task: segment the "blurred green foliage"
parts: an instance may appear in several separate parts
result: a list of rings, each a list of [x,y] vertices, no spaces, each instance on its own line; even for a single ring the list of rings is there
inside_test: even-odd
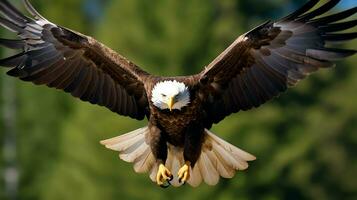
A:
[[[233,115],[213,128],[214,132],[236,145],[256,155],[258,159],[252,163],[247,171],[239,172],[233,179],[223,180],[215,187],[202,185],[198,188],[182,187],[163,190],[150,181],[147,174],[135,174],[131,165],[120,160],[115,152],[108,151],[99,144],[100,140],[118,135],[145,125],[145,121],[141,122],[118,116],[103,108],[78,101],[61,92],[17,81],[16,86],[17,125],[16,127],[18,167],[20,171],[19,199],[42,199],[46,200],[81,199],[91,200],[107,199],[270,199],[357,199],[357,87],[357,56],[339,63],[335,69],[320,71],[280,97],[258,109]],[[293,9],[302,1],[280,0],[269,0],[264,2],[257,0],[176,0],[116,0],[98,1],[104,5],[104,15],[96,23],[90,20],[83,9],[86,0],[61,0],[55,1],[33,0],[34,5],[47,18],[54,22],[95,37],[148,71],[159,75],[186,75],[198,72],[231,43],[236,37],[267,19],[280,17],[291,10],[281,7],[289,4]],[[0,181],[0,199],[6,199],[4,191],[4,180]],[[0,141],[3,145],[4,130],[0,120]],[[356,48],[357,41],[347,44],[351,48]],[[0,160],[0,173],[5,169]],[[0,101],[0,112],[4,109]],[[3,69],[0,80],[4,79]]]

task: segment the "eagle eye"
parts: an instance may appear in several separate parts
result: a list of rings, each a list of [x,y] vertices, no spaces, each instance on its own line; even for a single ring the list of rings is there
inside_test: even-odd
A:
[[[166,97],[166,95],[164,94],[160,94],[163,96],[161,97]]]

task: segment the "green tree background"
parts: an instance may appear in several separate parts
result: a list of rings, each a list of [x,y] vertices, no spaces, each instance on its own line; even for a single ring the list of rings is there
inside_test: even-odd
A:
[[[150,181],[147,174],[135,174],[131,165],[120,160],[115,152],[109,151],[99,144],[100,140],[115,136],[146,125],[145,121],[137,122],[128,118],[118,116],[103,108],[78,101],[61,92],[18,81],[14,82],[16,98],[16,165],[19,172],[19,182],[18,199],[42,199],[46,200],[79,199],[93,200],[104,199],[236,199],[357,199],[357,92],[356,88],[357,82],[357,56],[338,63],[336,69],[319,71],[280,97],[258,109],[233,115],[213,128],[214,132],[236,145],[256,155],[258,159],[252,163],[247,171],[239,172],[233,179],[223,180],[215,187],[204,185],[194,189],[188,186],[163,190]],[[51,21],[95,37],[148,71],[159,75],[186,75],[198,72],[230,44],[236,37],[268,19],[281,17],[303,3],[297,0],[268,0],[263,3],[259,0],[119,0],[96,1],[92,0],[60,0],[56,1],[32,0],[36,8]],[[4,176],[6,166],[5,159],[5,148],[1,148],[0,160],[0,199],[6,199]],[[5,142],[6,130],[3,117],[0,121],[0,148]],[[1,90],[8,87],[5,75],[5,70],[1,70],[0,82]],[[0,113],[4,110],[6,96],[0,99]],[[356,48],[357,41],[348,43],[349,48]],[[19,1],[12,1],[21,6]],[[2,29],[0,35],[5,35]]]

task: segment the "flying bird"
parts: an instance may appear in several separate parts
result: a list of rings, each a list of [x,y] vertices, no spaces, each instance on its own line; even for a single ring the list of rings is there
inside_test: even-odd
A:
[[[134,164],[134,170],[139,173],[149,173],[151,179],[160,186],[165,187],[169,185],[179,186],[187,182],[192,186],[197,186],[203,181],[210,185],[216,185],[221,177],[232,178],[238,170],[248,169],[248,161],[254,161],[255,157],[225,141],[209,131],[213,124],[217,124],[231,114],[256,108],[295,85],[310,74],[322,68],[330,68],[335,66],[334,62],[353,55],[356,51],[342,48],[330,47],[332,43],[348,41],[357,38],[357,32],[340,32],[355,27],[357,20],[344,20],[357,12],[357,7],[333,14],[323,15],[334,7],[341,0],[331,0],[318,7],[320,0],[311,0],[290,15],[275,21],[268,21],[239,37],[223,52],[199,73],[191,76],[163,77],[150,74],[114,51],[92,38],[48,21],[37,12],[27,0],[22,0],[32,18],[26,16],[6,0],[0,0],[1,26],[17,34],[18,39],[0,39],[0,45],[6,48],[18,50],[17,54],[0,60],[0,65],[10,69],[6,74],[32,83],[62,90],[81,100],[105,107],[118,114],[138,120],[148,119],[147,126],[108,140],[101,141],[107,148],[118,151],[121,159]]]

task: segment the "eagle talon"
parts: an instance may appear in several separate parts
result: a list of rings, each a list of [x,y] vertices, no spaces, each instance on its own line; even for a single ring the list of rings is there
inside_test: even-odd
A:
[[[165,189],[171,186],[171,185],[170,181],[167,181],[161,185],[159,185],[160,187]],[[166,184],[165,185],[165,183],[166,183]]]
[[[183,186],[190,177],[190,162],[186,162],[186,164],[182,167],[179,169],[178,173],[179,183],[183,183]]]
[[[171,184],[170,182],[173,178],[173,176],[169,170],[162,164],[160,164],[159,167],[156,178],[156,181],[159,186],[163,188],[166,188],[170,186]]]

